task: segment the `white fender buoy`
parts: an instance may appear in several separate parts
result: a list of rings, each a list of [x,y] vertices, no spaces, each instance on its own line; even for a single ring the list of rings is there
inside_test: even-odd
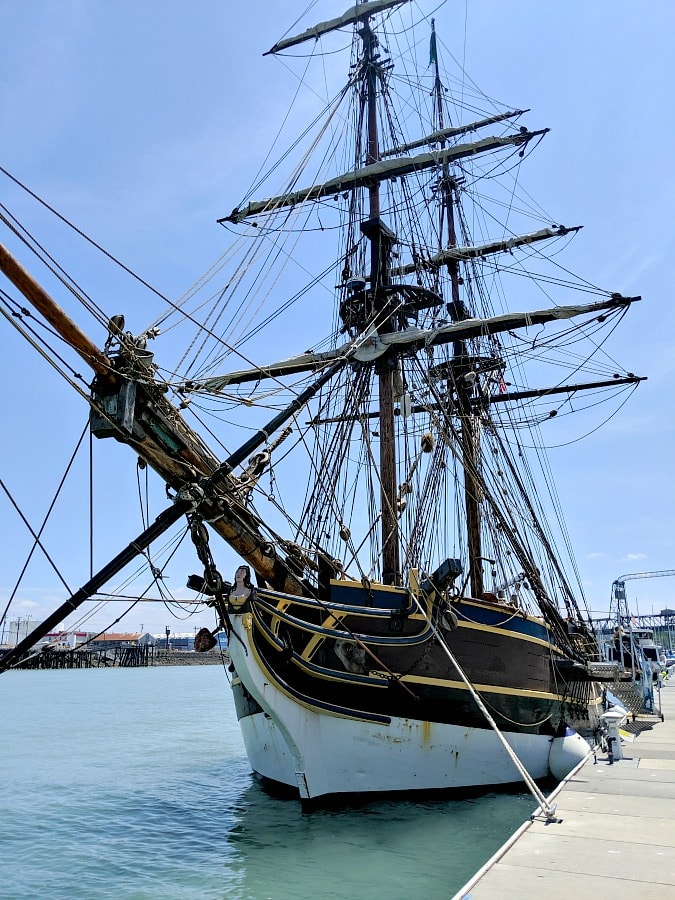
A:
[[[549,768],[552,775],[558,780],[562,780],[591,752],[591,748],[587,741],[565,723],[561,722],[555,737],[553,738],[549,754]]]

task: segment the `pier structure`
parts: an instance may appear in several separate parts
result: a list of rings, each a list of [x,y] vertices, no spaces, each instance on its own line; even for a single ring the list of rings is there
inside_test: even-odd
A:
[[[621,759],[614,760],[606,754],[597,751],[563,781],[555,793],[556,821],[537,816],[525,823],[456,895],[452,900],[501,900],[514,897],[543,896],[552,899],[596,900],[604,896],[617,900],[675,896],[675,701],[675,680],[666,682],[655,703],[659,714],[638,716],[637,723],[646,727],[630,742],[622,742]]]
[[[20,669],[67,669],[125,667],[147,667],[155,664],[155,648],[151,645],[122,646],[102,649],[101,648],[45,649],[38,653],[27,654],[24,659],[14,666]]]
[[[107,649],[89,648],[44,650],[38,653],[26,654],[25,658],[14,664],[13,669],[73,669],[166,666],[225,665],[229,662],[229,654],[227,648],[218,648],[205,652],[173,650],[146,644],[133,646],[107,648]]]

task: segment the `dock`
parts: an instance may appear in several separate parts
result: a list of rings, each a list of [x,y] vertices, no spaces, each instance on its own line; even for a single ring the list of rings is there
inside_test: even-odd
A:
[[[525,823],[467,884],[454,896],[452,900],[503,900],[509,898],[544,896],[550,900],[583,900],[607,896],[613,900],[675,897],[675,680],[667,680],[660,692],[661,710],[665,721],[656,715],[638,717],[638,722],[652,727],[640,732],[631,743],[622,742],[623,759],[611,762],[606,754],[599,752],[589,758],[564,781],[554,794],[557,821],[547,822],[543,816]]]

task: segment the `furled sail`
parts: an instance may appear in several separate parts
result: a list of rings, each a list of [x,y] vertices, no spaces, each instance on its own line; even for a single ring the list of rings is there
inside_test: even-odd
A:
[[[373,15],[403,4],[410,0],[369,0],[371,1],[358,4],[346,11],[342,16],[320,23],[293,37],[283,39],[275,44],[265,55],[273,54],[297,45],[311,39],[317,39],[322,35],[366,19]]]
[[[211,378],[199,383],[193,383],[193,386],[210,392],[217,393],[229,385],[250,382],[313,370],[324,364],[337,359],[345,352],[345,345],[333,350],[320,353],[304,353],[266,366],[242,370]]]
[[[262,367],[257,367],[207,379],[192,386],[215,394],[230,385],[314,370],[344,355],[355,345],[354,358],[360,361],[374,360],[391,347],[397,347],[402,350],[415,346],[427,347],[483,336],[558,320],[569,319],[580,315],[625,307],[641,298],[613,295],[607,300],[589,304],[578,304],[528,312],[514,312],[486,318],[473,318],[431,329],[410,328],[399,332],[392,332],[380,335],[374,327],[358,340],[324,353],[305,353]]]
[[[543,324],[557,320],[569,319],[579,315],[628,306],[638,298],[628,298],[621,296],[612,296],[609,300],[596,303],[555,307],[550,309],[527,312],[508,313],[484,319],[469,318],[457,323],[450,324],[431,329],[412,328],[397,332],[390,332],[380,335],[373,329],[370,335],[353,354],[355,358],[362,361],[376,359],[393,346],[403,349],[419,346],[427,347],[496,334],[501,332]]]
[[[244,209],[235,209],[227,216],[217,221],[238,223],[254,215],[273,212],[279,209],[362,187],[369,187],[384,181],[445,164],[482,153],[524,144],[536,136],[545,134],[548,129],[531,132],[523,129],[516,134],[502,137],[490,137],[468,144],[460,144],[438,151],[432,151],[411,157],[399,157],[374,163],[316,185],[259,201],[250,202]]]
[[[506,120],[519,117],[530,110],[515,110],[486,118],[461,126],[449,127],[437,130],[417,140],[384,150],[380,154],[381,158],[405,153],[416,148],[444,142],[449,139]]]
[[[557,226],[540,230],[524,235],[517,235],[497,241],[492,241],[481,245],[461,247],[454,247],[445,249],[428,258],[419,257],[415,262],[391,269],[390,274],[394,277],[404,276],[420,269],[433,269],[453,261],[473,259],[487,256],[496,253],[509,251],[517,247],[528,245],[543,240],[550,239],[578,231],[584,226]]]

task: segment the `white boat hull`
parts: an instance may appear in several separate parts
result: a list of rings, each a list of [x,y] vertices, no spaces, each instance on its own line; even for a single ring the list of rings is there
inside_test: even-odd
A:
[[[233,619],[234,633],[229,643],[232,662],[242,684],[262,710],[241,716],[240,724],[250,764],[256,773],[275,782],[297,788],[302,799],[349,793],[443,790],[515,783],[522,779],[498,737],[490,728],[475,728],[396,717],[381,722],[347,717],[311,708],[289,695],[271,680],[261,667],[250,637],[250,618],[236,614]],[[506,734],[504,736],[534,779],[549,775],[550,735]]]

